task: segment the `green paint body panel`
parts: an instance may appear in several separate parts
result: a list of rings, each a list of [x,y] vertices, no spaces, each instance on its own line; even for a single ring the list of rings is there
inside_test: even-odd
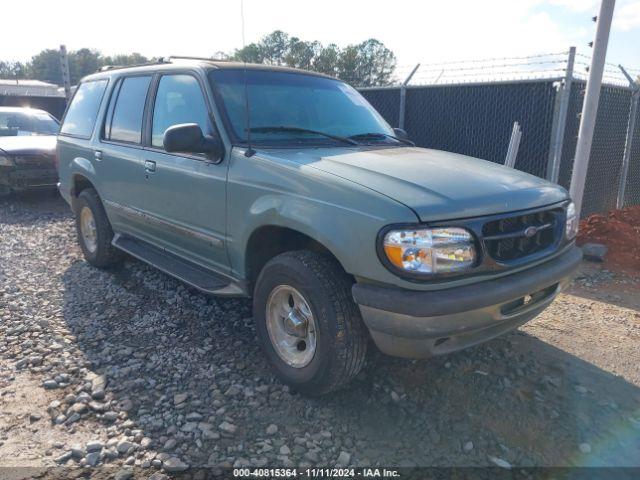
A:
[[[93,184],[104,203],[107,214],[116,232],[134,235],[241,283],[247,279],[246,257],[248,241],[253,233],[264,226],[282,226],[301,232],[325,246],[358,281],[418,290],[433,290],[482,281],[489,276],[459,277],[446,282],[412,282],[395,275],[380,262],[376,252],[376,239],[381,229],[391,224],[413,224],[466,218],[521,210],[555,204],[569,199],[567,192],[560,187],[530,175],[492,163],[456,154],[408,146],[351,146],[328,148],[257,148],[254,156],[245,156],[245,148],[232,145],[206,78],[207,66],[199,65],[182,67],[166,64],[103,72],[87,77],[84,82],[104,77],[109,80],[91,139],[59,135],[58,148],[61,194],[73,205],[73,184],[80,176]],[[185,71],[199,77],[214,122],[225,145],[225,156],[219,163],[210,163],[203,157],[168,154],[148,147],[108,143],[99,138],[111,92],[120,76],[135,73],[163,74]],[[145,172],[147,160],[156,161],[156,172]],[[491,273],[492,279],[513,272]],[[96,159],[95,151],[101,152],[102,158]]]

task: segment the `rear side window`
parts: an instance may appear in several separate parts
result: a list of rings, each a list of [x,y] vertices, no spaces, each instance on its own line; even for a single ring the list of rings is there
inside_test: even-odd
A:
[[[105,127],[105,139],[115,141],[140,144],[142,136],[142,122],[147,92],[150,84],[151,76],[138,76],[124,78],[120,83],[115,94],[112,97],[109,113]]]
[[[107,80],[90,81],[81,84],[76,92],[65,116],[64,122],[59,133],[87,138],[91,137],[103,95],[107,85]]]

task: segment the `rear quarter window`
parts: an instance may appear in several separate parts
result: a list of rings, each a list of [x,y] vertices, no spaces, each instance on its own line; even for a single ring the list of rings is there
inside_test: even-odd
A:
[[[60,132],[62,134],[86,138],[90,138],[94,128],[100,106],[108,81],[107,79],[101,80],[89,81],[81,84],[75,94],[65,116]]]

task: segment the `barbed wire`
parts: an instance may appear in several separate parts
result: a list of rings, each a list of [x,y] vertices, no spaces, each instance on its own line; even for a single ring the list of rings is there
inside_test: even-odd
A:
[[[410,85],[421,85],[503,81],[560,78],[565,77],[569,51],[551,53],[545,53],[523,56],[497,57],[439,62],[421,63],[411,80]],[[629,82],[616,63],[606,62],[603,80],[605,84],[620,86],[628,86]],[[577,53],[574,68],[574,77],[579,80],[587,80],[591,57],[585,54]],[[392,85],[401,85],[417,65],[399,65],[395,71],[392,81]],[[640,69],[627,69],[628,73],[634,77],[640,76]]]

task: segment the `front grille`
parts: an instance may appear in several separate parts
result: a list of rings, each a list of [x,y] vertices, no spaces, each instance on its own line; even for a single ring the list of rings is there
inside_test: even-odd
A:
[[[562,220],[562,209],[553,209],[518,216],[503,218],[485,223],[483,227],[483,239],[487,253],[497,262],[509,262],[521,259],[549,249],[556,245],[561,231],[558,227]]]
[[[15,163],[19,166],[47,166],[51,167],[54,165],[53,156],[48,155],[44,154],[27,154],[25,155],[20,155],[14,156]]]

